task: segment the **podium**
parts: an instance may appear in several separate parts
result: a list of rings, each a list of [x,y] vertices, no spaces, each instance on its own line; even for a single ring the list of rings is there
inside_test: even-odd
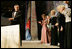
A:
[[[5,26],[1,27],[1,48],[20,48],[20,32],[19,25],[12,25],[10,26]]]
[[[6,26],[11,24],[11,21],[7,20],[9,19],[1,16],[1,26]]]

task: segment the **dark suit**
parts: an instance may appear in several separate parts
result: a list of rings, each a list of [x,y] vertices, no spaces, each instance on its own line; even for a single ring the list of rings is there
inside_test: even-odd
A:
[[[16,17],[14,17],[14,14],[15,10],[12,14],[12,18],[13,18],[15,19],[11,21],[12,23],[10,24],[14,25],[17,24],[21,24],[22,20],[21,22],[22,16],[21,11],[17,11],[16,13]]]
[[[22,15],[21,11],[16,11],[16,14],[14,18],[14,14],[15,10],[12,14],[12,18],[13,18],[15,19],[11,21],[11,24],[14,25],[19,24],[20,26],[20,45],[22,45]]]

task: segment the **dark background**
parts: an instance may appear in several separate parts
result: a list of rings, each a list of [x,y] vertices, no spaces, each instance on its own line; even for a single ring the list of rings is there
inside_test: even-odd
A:
[[[22,30],[23,32],[22,36],[23,38],[21,39],[25,40],[25,18],[26,14],[25,16],[26,12],[26,10],[27,6],[26,8],[27,4],[28,1],[1,1],[1,16],[7,18],[12,17],[12,11],[14,11],[13,5],[14,7],[15,4],[19,4],[20,6],[20,11],[21,9],[23,16],[22,14],[23,20],[22,18],[23,22],[23,26],[22,24],[23,28]],[[49,12],[53,7],[53,2],[51,1],[36,1],[36,9],[37,21],[38,21],[42,20],[41,15],[41,14],[46,13],[44,14],[49,14]],[[43,27],[39,24],[37,24],[38,26],[38,38],[40,41],[41,37],[41,27]],[[51,7],[52,7],[52,8],[51,9]]]

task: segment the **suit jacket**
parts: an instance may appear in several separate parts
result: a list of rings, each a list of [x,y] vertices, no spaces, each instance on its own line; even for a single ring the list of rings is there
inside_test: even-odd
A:
[[[15,10],[12,14],[12,18],[13,18],[15,19],[11,21],[13,25],[14,24],[21,24],[22,20],[21,22],[22,18],[22,14],[21,11],[17,11],[16,14],[15,18],[14,15]]]

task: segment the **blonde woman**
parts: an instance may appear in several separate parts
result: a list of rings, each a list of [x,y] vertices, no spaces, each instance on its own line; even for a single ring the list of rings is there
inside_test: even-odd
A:
[[[65,28],[64,41],[64,48],[71,48],[71,9],[69,8],[62,7],[62,14],[64,14],[65,18]]]
[[[55,10],[51,10],[50,14],[51,16],[50,22],[51,24],[51,45],[57,45],[58,43],[58,38],[57,25],[57,17],[55,16],[56,12]]]
[[[62,14],[64,8],[62,8],[66,6],[63,5],[59,5],[58,7],[57,5],[57,10],[59,13],[58,17],[57,15],[58,19],[59,27],[58,25],[59,29],[59,36],[60,48],[64,48],[64,40],[65,28],[65,18],[64,14]]]

